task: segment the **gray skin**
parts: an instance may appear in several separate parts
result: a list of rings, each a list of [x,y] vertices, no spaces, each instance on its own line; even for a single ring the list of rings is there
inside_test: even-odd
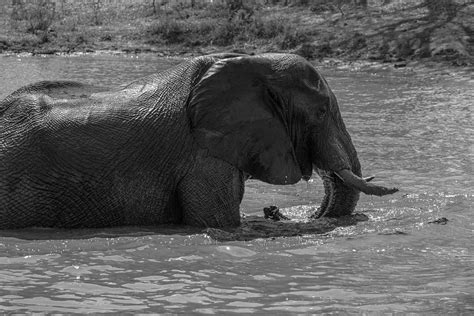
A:
[[[124,225],[152,225],[176,223],[207,227],[236,226],[240,224],[239,206],[243,196],[245,179],[249,176],[273,184],[293,184],[312,175],[313,169],[322,177],[326,193],[319,211],[313,217],[351,215],[361,192],[378,195],[392,194],[397,190],[369,184],[361,178],[361,169],[354,146],[343,122],[336,99],[324,79],[308,61],[295,55],[283,54],[252,55],[222,54],[194,58],[161,73],[140,79],[122,88],[109,90],[73,82],[40,82],[17,90],[0,103],[0,229],[36,226],[55,227],[100,227]]]

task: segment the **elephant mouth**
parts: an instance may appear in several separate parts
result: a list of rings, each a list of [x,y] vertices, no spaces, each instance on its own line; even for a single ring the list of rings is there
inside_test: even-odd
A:
[[[396,188],[388,188],[368,183],[375,178],[373,177],[361,178],[348,169],[343,169],[336,172],[334,171],[329,171],[317,168],[316,171],[323,181],[325,194],[322,200],[321,205],[314,215],[313,213],[312,218],[329,217],[339,217],[347,215],[351,215],[355,208],[359,199],[360,192],[370,195],[385,196],[383,195],[393,194],[399,190]]]

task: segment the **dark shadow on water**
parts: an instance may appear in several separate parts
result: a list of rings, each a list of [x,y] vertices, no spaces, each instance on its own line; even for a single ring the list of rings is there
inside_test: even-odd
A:
[[[342,227],[355,225],[361,221],[367,221],[368,217],[363,214],[356,214],[337,218],[324,218],[308,221],[300,221],[290,220],[276,221],[258,216],[249,216],[244,219],[238,228],[230,229],[219,229],[209,228],[205,230],[205,233],[215,240],[220,241],[246,241],[261,238],[291,237],[312,234],[324,234],[329,232],[338,227]]]
[[[79,239],[106,238],[129,237],[138,237],[156,235],[161,235],[170,236],[174,235],[185,236],[196,234],[205,234],[217,241],[246,241],[261,238],[270,238],[299,236],[309,234],[323,234],[331,231],[338,227],[355,225],[358,221],[365,221],[369,218],[362,214],[354,214],[356,215],[342,217],[337,219],[333,218],[325,218],[309,221],[288,220],[276,221],[259,216],[247,216],[243,218],[240,226],[236,228],[203,228],[180,225],[168,225],[148,227],[146,226],[129,226],[105,228],[64,229],[54,228],[29,228],[13,230],[4,230],[0,231],[0,237],[15,238],[25,240],[56,240]]]

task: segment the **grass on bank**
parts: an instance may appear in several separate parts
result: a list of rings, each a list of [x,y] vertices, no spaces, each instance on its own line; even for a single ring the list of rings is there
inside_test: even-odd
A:
[[[223,5],[199,5],[193,8],[183,6],[172,8],[160,8],[155,12],[148,6],[130,4],[125,11],[112,7],[91,7],[83,12],[56,12],[49,14],[44,10],[35,13],[33,9],[24,16],[2,16],[0,29],[0,51],[47,53],[104,50],[121,50],[135,52],[163,52],[168,55],[184,52],[206,53],[233,49],[250,52],[273,51],[292,51],[309,58],[335,57],[391,61],[437,57],[454,60],[459,64],[471,63],[473,52],[472,25],[469,21],[473,14],[473,5],[457,0],[454,15],[442,10],[434,17],[424,0],[409,1],[383,1],[389,4],[362,9],[349,3],[344,6],[329,5],[331,1],[325,1],[326,5],[304,5],[285,6],[279,5],[255,6],[232,13]]]
[[[71,51],[89,46],[93,49],[94,44],[100,43],[113,42],[125,44],[132,42],[139,43],[138,48],[144,45],[159,46],[179,45],[184,48],[190,48],[208,46],[218,47],[237,46],[248,44],[259,45],[270,45],[274,48],[284,50],[294,48],[303,43],[308,41],[311,31],[300,27],[277,10],[268,14],[270,10],[256,10],[248,16],[239,16],[231,17],[227,8],[221,5],[210,5],[193,8],[180,7],[172,9],[161,10],[155,15],[141,6],[131,5],[126,16],[112,8],[103,9],[98,13],[93,10],[87,14],[74,14],[66,11],[59,15],[46,14],[45,9],[38,9],[38,12],[29,14],[23,19],[10,19],[9,23],[4,23],[4,28],[10,30],[0,35],[0,49],[18,51],[29,48],[42,47],[49,47],[64,51]]]

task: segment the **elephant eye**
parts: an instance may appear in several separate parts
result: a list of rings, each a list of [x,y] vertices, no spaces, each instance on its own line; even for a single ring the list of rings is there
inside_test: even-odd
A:
[[[317,117],[318,119],[322,119],[326,116],[327,112],[327,109],[323,107],[323,108],[318,109],[317,113]]]

